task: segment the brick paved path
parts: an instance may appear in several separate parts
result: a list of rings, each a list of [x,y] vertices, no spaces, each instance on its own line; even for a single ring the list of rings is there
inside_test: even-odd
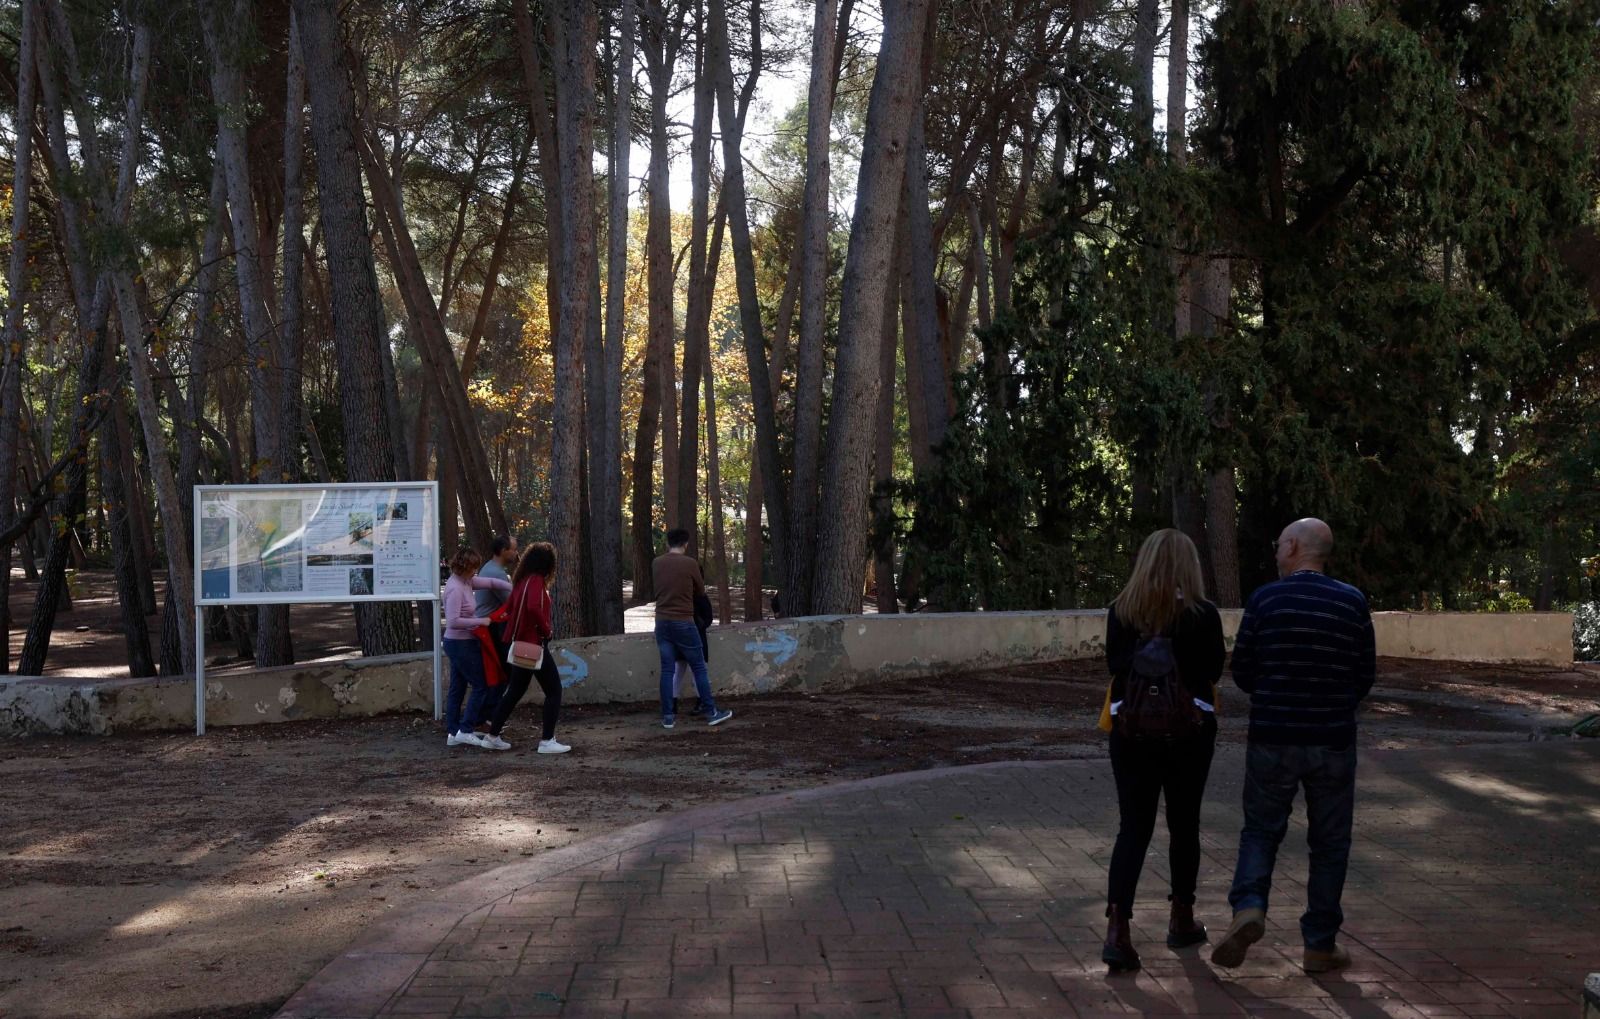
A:
[[[1109,766],[1099,761],[991,765],[896,776],[696,811],[575,846],[474,879],[371,935],[309,983],[279,1016],[537,1016],[940,1017],[1183,1014],[1387,1017],[1480,1015],[1577,1016],[1584,974],[1600,968],[1600,746],[1538,742],[1527,746],[1365,753],[1343,940],[1357,960],[1345,974],[1313,980],[1298,969],[1298,916],[1304,905],[1304,830],[1298,817],[1281,855],[1268,934],[1237,972],[1214,971],[1207,951],[1165,949],[1165,848],[1160,830],[1145,872],[1135,919],[1145,972],[1109,979],[1099,959],[1105,871],[1117,822]],[[1199,911],[1215,932],[1226,924],[1225,898],[1239,824],[1240,748],[1220,749],[1206,808]]]

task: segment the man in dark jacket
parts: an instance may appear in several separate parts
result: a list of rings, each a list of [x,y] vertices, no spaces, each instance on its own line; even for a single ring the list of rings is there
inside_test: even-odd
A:
[[[1337,940],[1343,917],[1340,905],[1351,845],[1356,767],[1356,708],[1374,684],[1375,640],[1368,603],[1362,591],[1324,575],[1333,546],[1332,530],[1321,520],[1306,518],[1288,525],[1274,544],[1279,580],[1257,589],[1247,603],[1233,652],[1232,671],[1236,683],[1252,697],[1243,801],[1244,823],[1230,901],[1235,913],[1231,928],[1213,952],[1213,962],[1225,967],[1240,966],[1250,945],[1262,937],[1274,865],[1299,788],[1305,791],[1310,857],[1307,911],[1301,919],[1304,970],[1313,974],[1347,967],[1351,958]]]

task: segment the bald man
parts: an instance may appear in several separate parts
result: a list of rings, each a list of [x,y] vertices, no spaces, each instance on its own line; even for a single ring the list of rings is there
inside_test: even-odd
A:
[[[1310,856],[1307,909],[1300,922],[1304,945],[1303,969],[1312,974],[1344,969],[1351,957],[1336,940],[1343,920],[1340,904],[1351,844],[1356,763],[1356,708],[1374,684],[1375,642],[1368,602],[1361,591],[1324,574],[1334,546],[1332,530],[1321,520],[1306,517],[1287,526],[1273,544],[1280,579],[1255,590],[1246,607],[1233,651],[1232,674],[1238,686],[1251,695],[1251,707],[1243,805],[1244,823],[1230,900],[1234,922],[1211,956],[1220,967],[1239,967],[1250,945],[1262,938],[1276,854],[1285,835],[1297,791],[1304,788]]]

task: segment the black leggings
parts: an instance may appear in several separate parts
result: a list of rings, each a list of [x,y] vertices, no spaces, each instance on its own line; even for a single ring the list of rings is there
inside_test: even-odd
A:
[[[560,711],[562,690],[558,668],[546,645],[540,666],[537,671],[514,665],[509,666],[509,685],[499,702],[491,722],[491,733],[498,736],[502,731],[509,717],[529,688],[531,680],[536,677],[544,696],[542,715],[542,740],[553,740]]]
[[[1118,795],[1120,825],[1110,864],[1108,902],[1130,916],[1146,853],[1153,837],[1159,801],[1164,793],[1170,841],[1171,901],[1193,905],[1200,861],[1199,827],[1201,806],[1215,745],[1216,725],[1209,717],[1203,731],[1188,740],[1174,744],[1138,742],[1113,732],[1110,738],[1110,754]]]

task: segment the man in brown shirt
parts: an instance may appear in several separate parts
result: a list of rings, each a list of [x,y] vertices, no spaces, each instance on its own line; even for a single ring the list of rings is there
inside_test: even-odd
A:
[[[718,725],[732,718],[731,710],[717,708],[711,692],[701,638],[694,621],[694,598],[705,594],[705,585],[699,564],[686,553],[691,534],[685,529],[677,527],[668,533],[669,552],[653,560],[652,574],[657,598],[655,636],[661,660],[660,690],[663,728],[672,729],[675,725],[675,664],[680,657],[687,661],[694,675],[697,693],[706,712],[709,725]]]

